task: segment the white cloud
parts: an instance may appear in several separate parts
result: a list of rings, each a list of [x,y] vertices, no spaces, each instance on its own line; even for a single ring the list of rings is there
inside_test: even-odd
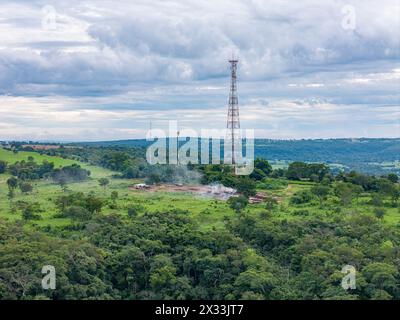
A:
[[[224,126],[229,69],[226,61],[233,52],[239,56],[239,92],[244,124],[259,128],[265,123],[274,123],[275,131],[259,130],[267,137],[288,136],[301,137],[311,134],[325,136],[363,136],[367,126],[374,135],[391,136],[398,135],[396,114],[392,110],[399,106],[400,7],[397,1],[328,0],[323,2],[316,0],[297,2],[285,0],[199,1],[163,1],[159,0],[113,1],[18,1],[5,0],[0,5],[0,90],[0,137],[28,137],[41,131],[61,139],[63,134],[80,139],[85,129],[85,139],[127,137],[132,133],[141,135],[150,119],[161,120],[179,118],[193,126],[209,125]],[[44,3],[56,9],[56,28],[47,30],[42,27]],[[355,30],[347,30],[342,27],[344,5],[353,5],[356,15]],[[350,126],[348,118],[359,122]],[[76,128],[68,133],[62,128]],[[265,101],[255,108],[256,101]]]

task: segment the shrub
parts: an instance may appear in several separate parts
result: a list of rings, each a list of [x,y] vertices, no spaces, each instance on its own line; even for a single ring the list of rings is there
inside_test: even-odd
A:
[[[128,216],[132,218],[137,217],[139,213],[140,213],[144,211],[144,207],[136,204],[137,205],[131,205],[128,209]]]
[[[22,211],[22,216],[24,220],[36,220],[40,219],[40,215],[37,214],[37,213],[42,211],[39,204],[37,203],[32,203],[28,204],[26,202],[23,206]]]
[[[268,196],[265,200],[266,209],[270,211],[274,209],[278,204],[278,203],[277,199],[271,196]]]
[[[386,210],[382,208],[375,208],[374,210],[374,214],[378,219],[382,219],[386,213]]]
[[[4,173],[5,172],[7,167],[7,163],[4,161],[0,160],[0,174]]]
[[[78,206],[70,206],[64,210],[62,215],[65,217],[72,218],[70,219],[77,220],[81,220],[83,221],[88,220],[91,218],[92,214],[86,209],[82,207]]]
[[[228,203],[231,209],[232,209],[239,213],[240,212],[249,204],[248,199],[244,196],[240,196],[238,197],[231,197],[228,201]]]
[[[296,210],[291,213],[295,216],[307,216],[311,213],[307,210]]]
[[[26,182],[23,182],[19,184],[19,187],[22,193],[27,193],[32,192],[33,188],[31,184]]]
[[[115,190],[111,192],[111,196],[110,197],[113,202],[114,202],[118,199],[119,195],[117,191],[116,192]]]
[[[291,203],[294,204],[302,204],[311,202],[313,199],[313,195],[310,191],[304,190],[305,191],[300,191],[295,193],[290,200]]]
[[[383,205],[383,201],[381,197],[378,195],[374,195],[371,200],[370,203],[374,206],[379,207]]]
[[[272,190],[277,190],[287,188],[288,184],[289,183],[285,180],[279,179],[272,179],[266,178],[257,184],[257,187],[261,189]]]

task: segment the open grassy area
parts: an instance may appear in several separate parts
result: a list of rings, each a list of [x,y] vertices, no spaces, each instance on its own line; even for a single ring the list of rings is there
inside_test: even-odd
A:
[[[32,156],[36,163],[41,163],[46,160],[54,163],[55,167],[59,167],[73,164],[78,162],[68,159],[64,159],[60,157],[51,157],[46,155],[42,155],[36,152],[19,151],[15,153],[9,150],[3,149],[5,148],[0,148],[0,159],[10,164],[14,163],[18,161],[26,160]]]
[[[0,148],[0,160],[6,161],[9,164],[13,164],[18,161],[27,160],[31,156],[38,164],[44,161],[53,162],[56,168],[70,165],[75,163],[91,172],[91,178],[87,181],[69,184],[68,189],[72,191],[91,192],[98,194],[103,190],[98,183],[98,179],[104,177],[110,178],[113,173],[112,171],[96,166],[64,158],[45,155],[41,155],[35,152],[21,152],[15,153],[11,151]],[[34,202],[39,203],[43,211],[41,214],[42,219],[34,222],[39,225],[64,225],[70,223],[70,219],[53,218],[57,213],[53,200],[62,194],[61,188],[53,182],[49,180],[37,180],[32,182],[33,188],[33,192],[25,195],[17,192],[13,201],[15,203],[19,201]],[[8,174],[0,174],[0,217],[6,218],[12,220],[21,219],[20,213],[12,212],[10,203],[7,197],[8,190],[7,185]]]
[[[17,161],[27,160],[30,155],[38,162],[47,161],[54,162],[56,166],[64,166],[78,163],[82,167],[91,171],[91,176],[89,180],[77,183],[69,183],[67,192],[77,192],[92,193],[110,203],[110,195],[112,191],[117,191],[119,196],[113,206],[107,205],[103,207],[102,214],[108,214],[114,213],[126,215],[129,207],[133,205],[139,205],[149,212],[175,210],[183,210],[197,221],[201,229],[223,228],[225,217],[236,214],[225,201],[208,198],[190,193],[137,191],[128,189],[138,180],[118,179],[112,179],[113,172],[109,170],[72,160],[43,155],[33,152],[21,152],[15,153],[0,148],[0,160],[4,160],[11,164]],[[339,206],[337,198],[331,196],[321,205],[315,202],[299,205],[294,205],[290,203],[291,196],[298,191],[309,189],[316,184],[306,181],[295,181],[273,190],[258,190],[278,199],[278,206],[271,214],[280,219],[311,219],[318,216],[329,221],[330,214],[339,207],[343,214],[365,213],[373,215],[373,207],[369,204],[370,196],[365,196],[353,201],[351,205],[344,207]],[[58,211],[54,203],[55,199],[64,193],[60,186],[49,180],[38,180],[33,182],[33,192],[25,195],[18,191],[12,202],[22,201],[39,203],[42,210],[41,219],[30,222],[27,225],[52,226],[63,226],[72,222],[68,219],[57,217]],[[0,217],[12,220],[21,219],[21,212],[17,210],[11,210],[12,206],[7,197],[8,188],[6,182],[8,176],[3,173],[0,177]],[[387,206],[385,216],[382,220],[386,223],[395,224],[400,223],[400,214],[397,208]],[[246,210],[251,214],[258,215],[267,211],[264,204],[254,204],[248,206]],[[111,183],[105,189],[99,185],[98,178],[107,177]]]

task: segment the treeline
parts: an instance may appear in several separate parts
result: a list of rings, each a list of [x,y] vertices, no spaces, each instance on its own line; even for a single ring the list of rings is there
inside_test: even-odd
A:
[[[72,146],[64,147],[62,144],[59,148],[43,150],[35,150],[27,146],[23,147],[23,143],[18,145],[13,146],[15,151],[32,151],[51,156],[56,156],[92,164],[93,165],[101,166],[114,171],[122,172],[126,171],[129,167],[137,166],[145,162],[145,149],[140,147],[134,148],[129,148],[114,146],[116,147],[106,147]]]
[[[385,171],[378,163],[399,161],[400,147],[400,139],[371,139],[364,138],[360,139],[335,139],[293,140],[279,140],[255,139],[255,153],[258,158],[285,160],[292,162],[296,161],[309,162],[317,162],[335,164],[341,164],[349,168],[349,171],[353,170],[370,174],[385,174]],[[400,171],[397,168],[397,175]],[[338,173],[337,169],[334,173]]]
[[[393,188],[394,185],[399,182],[399,177],[394,173],[390,173],[386,175],[376,176],[359,173],[354,171],[344,172],[334,175],[327,165],[319,163],[312,163],[296,162],[290,163],[287,169],[273,169],[267,160],[263,159],[256,159],[254,163],[254,170],[249,176],[250,179],[257,182],[268,182],[270,178],[286,179],[290,181],[308,181],[317,183],[328,184],[334,181],[341,181],[360,186],[365,191],[378,191],[383,190],[387,191]],[[233,179],[234,173],[231,166],[225,165],[205,165],[201,166],[194,166],[203,174],[202,181],[205,184],[216,182],[220,182],[228,186],[232,183],[228,182]]]
[[[90,175],[90,171],[82,168],[77,164],[74,164],[60,168],[54,168],[54,163],[45,161],[41,164],[36,163],[32,157],[28,157],[28,161],[23,160],[9,165],[5,161],[0,161],[0,173],[8,172],[11,176],[11,177],[7,179],[8,192],[8,196],[11,200],[15,194],[15,190],[19,187],[22,193],[30,193],[33,189],[31,182],[40,179],[51,179],[56,183],[60,184],[64,189],[67,183],[84,181],[88,179]]]

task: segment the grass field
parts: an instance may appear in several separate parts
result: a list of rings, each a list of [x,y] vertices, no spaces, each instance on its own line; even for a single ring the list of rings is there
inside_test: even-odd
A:
[[[46,160],[54,163],[55,167],[59,167],[69,165],[70,165],[77,162],[76,161],[60,158],[62,157],[51,157],[46,155],[42,155],[36,152],[32,152],[20,151],[17,153],[7,150],[3,148],[0,148],[0,159],[7,162],[8,163],[14,163],[18,161],[27,160],[29,156],[34,158],[35,162],[40,163],[41,163]]]
[[[0,160],[6,160],[9,164],[26,159],[31,156],[38,162],[47,161],[54,162],[56,167],[77,163],[86,169],[91,170],[91,178],[87,181],[69,184],[67,192],[78,191],[86,193],[91,192],[109,202],[111,191],[117,191],[119,196],[114,206],[105,205],[101,213],[105,214],[117,213],[126,215],[129,207],[133,205],[141,205],[147,212],[166,211],[175,209],[184,210],[198,222],[200,228],[204,229],[217,228],[223,228],[225,217],[236,214],[225,201],[217,200],[194,195],[189,193],[180,193],[137,191],[130,190],[128,187],[139,181],[112,178],[113,172],[102,168],[71,160],[43,155],[33,152],[21,152],[15,153],[0,148]],[[295,192],[311,188],[314,184],[310,182],[298,181],[300,182],[290,182],[287,186],[274,190],[259,190],[279,199],[278,207],[272,214],[279,219],[309,219],[320,217],[326,220],[330,220],[330,214],[340,206],[334,197],[329,198],[321,207],[317,202],[295,206],[290,203],[290,198]],[[42,210],[41,219],[29,222],[27,226],[37,225],[42,227],[47,226],[55,227],[68,225],[72,221],[64,218],[57,218],[58,212],[53,200],[64,193],[60,187],[49,180],[40,180],[33,183],[33,192],[27,195],[17,192],[13,202],[23,201],[39,203]],[[0,217],[12,220],[21,219],[21,211],[12,212],[10,203],[7,197],[8,188],[6,182],[8,176],[3,173],[0,177]],[[341,208],[341,213],[347,215],[362,213],[373,214],[373,207],[368,204],[369,196],[361,197],[347,207]],[[387,211],[383,220],[385,223],[396,224],[400,222],[400,214],[397,208],[387,207]],[[247,211],[251,214],[260,214],[267,211],[264,204],[248,205]],[[106,189],[99,185],[98,178],[109,177],[110,183]]]

